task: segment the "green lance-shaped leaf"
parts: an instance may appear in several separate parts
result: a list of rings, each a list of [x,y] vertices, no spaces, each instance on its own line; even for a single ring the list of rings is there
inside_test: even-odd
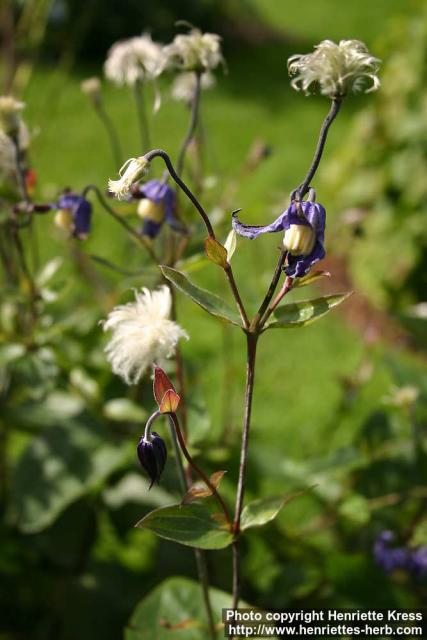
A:
[[[200,584],[187,578],[177,577],[172,577],[165,580],[140,601],[136,607],[126,628],[125,635],[125,640],[197,640],[210,637],[206,612],[203,599],[203,594]],[[214,588],[210,588],[209,592],[214,618],[215,626],[220,625],[222,620],[222,610],[231,606],[232,595]],[[240,607],[250,607],[247,603],[240,601]],[[223,630],[217,636],[223,635]]]
[[[175,287],[190,298],[210,314],[238,326],[242,326],[239,315],[223,300],[219,297],[206,290],[199,287],[190,282],[186,276],[178,270],[165,266],[161,266],[161,270],[166,278],[173,283]]]
[[[334,294],[309,300],[286,304],[278,307],[274,312],[270,319],[267,323],[265,328],[296,328],[308,325],[318,320],[349,297],[351,292]]]
[[[297,497],[303,495],[306,491],[300,491],[284,496],[265,498],[259,499],[249,503],[243,508],[241,519],[241,529],[243,530],[254,527],[262,526],[275,519],[285,505]]]
[[[205,506],[196,504],[182,505],[174,505],[157,509],[151,512],[136,524],[137,527],[147,529],[166,539],[189,546],[205,549],[219,549],[224,548],[231,544],[233,537],[222,513],[213,512]]]

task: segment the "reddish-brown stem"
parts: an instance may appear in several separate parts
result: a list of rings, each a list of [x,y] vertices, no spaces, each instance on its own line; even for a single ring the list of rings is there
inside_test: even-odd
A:
[[[227,507],[222,497],[210,480],[194,461],[188,451],[185,442],[182,432],[180,428],[178,419],[175,413],[168,414],[176,432],[179,444],[184,456],[195,472],[212,492],[219,503],[226,519],[231,528],[231,518]]]

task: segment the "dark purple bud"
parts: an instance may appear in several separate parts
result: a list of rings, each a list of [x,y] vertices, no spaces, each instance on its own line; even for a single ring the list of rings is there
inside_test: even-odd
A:
[[[148,475],[151,481],[149,488],[151,488],[155,482],[159,482],[162,473],[167,459],[167,451],[165,443],[162,439],[156,432],[152,432],[148,439],[146,439],[142,436],[137,446],[137,453],[141,465]]]

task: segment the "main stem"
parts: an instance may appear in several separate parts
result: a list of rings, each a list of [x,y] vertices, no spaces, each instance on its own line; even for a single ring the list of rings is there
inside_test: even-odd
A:
[[[207,616],[210,636],[211,640],[217,640],[217,636],[216,632],[212,606],[209,591],[209,580],[206,556],[202,550],[195,548],[194,551],[196,562],[199,581],[202,589],[202,594]],[[174,423],[171,420],[170,427],[170,433],[174,450],[178,475],[183,494],[190,488],[190,481],[186,475],[182,460],[177,434]]]
[[[150,149],[150,137],[148,121],[146,110],[144,95],[144,90],[143,86],[141,82],[137,81],[134,86],[134,91],[135,103],[137,112],[141,143],[142,153],[146,152],[146,149]]]
[[[256,352],[258,337],[258,333],[247,333],[247,365],[246,378],[245,407],[243,425],[241,453],[239,471],[238,485],[237,490],[233,526],[234,536],[235,536],[232,548],[233,556],[233,594],[232,607],[237,608],[239,599],[240,589],[240,524],[244,497],[247,461],[249,438],[255,371]]]

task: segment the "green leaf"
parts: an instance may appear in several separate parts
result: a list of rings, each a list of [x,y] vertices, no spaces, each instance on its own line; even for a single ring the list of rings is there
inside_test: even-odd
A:
[[[198,504],[191,504],[183,506],[175,505],[154,510],[137,523],[136,527],[149,529],[161,537],[170,540],[189,546],[206,549],[219,549],[224,548],[231,544],[233,537],[222,514],[214,513],[206,507]]]
[[[241,529],[243,530],[254,527],[261,526],[275,519],[280,512],[282,508],[292,500],[306,492],[304,491],[299,491],[286,496],[265,498],[256,500],[246,505],[242,511],[241,522]]]
[[[219,266],[223,268],[227,268],[227,251],[225,247],[215,239],[209,237],[204,241],[205,251],[206,255],[210,261]]]
[[[200,584],[187,578],[177,577],[171,577],[164,581],[139,602],[132,615],[125,632],[125,640],[198,640],[209,638],[208,623]],[[212,587],[209,591],[214,617],[215,626],[220,625],[222,618],[222,609],[231,606],[232,599],[231,595]],[[250,607],[247,603],[241,602],[240,607]],[[223,636],[222,629],[218,636]]]
[[[190,282],[184,274],[164,265],[160,267],[165,277],[174,284],[176,288],[189,297],[210,314],[238,326],[242,326],[238,313],[231,308],[225,301],[210,292],[199,287]]]
[[[330,272],[323,270],[319,270],[310,272],[305,276],[301,278],[296,278],[294,281],[293,288],[299,288],[310,285],[322,278],[326,277],[330,278],[331,276]]]
[[[266,324],[265,329],[270,328],[287,328],[302,327],[311,324],[325,315],[335,307],[339,305],[351,295],[351,291],[346,293],[334,294],[309,300],[286,304],[278,307],[275,311],[270,321]]]
[[[119,445],[108,436],[103,426],[83,417],[78,420],[69,420],[61,425],[49,429],[42,435],[34,438],[19,460],[12,479],[10,509],[7,519],[25,533],[37,533],[50,526],[68,506],[84,495],[98,488],[109,475],[125,463],[129,455],[126,443]]]

